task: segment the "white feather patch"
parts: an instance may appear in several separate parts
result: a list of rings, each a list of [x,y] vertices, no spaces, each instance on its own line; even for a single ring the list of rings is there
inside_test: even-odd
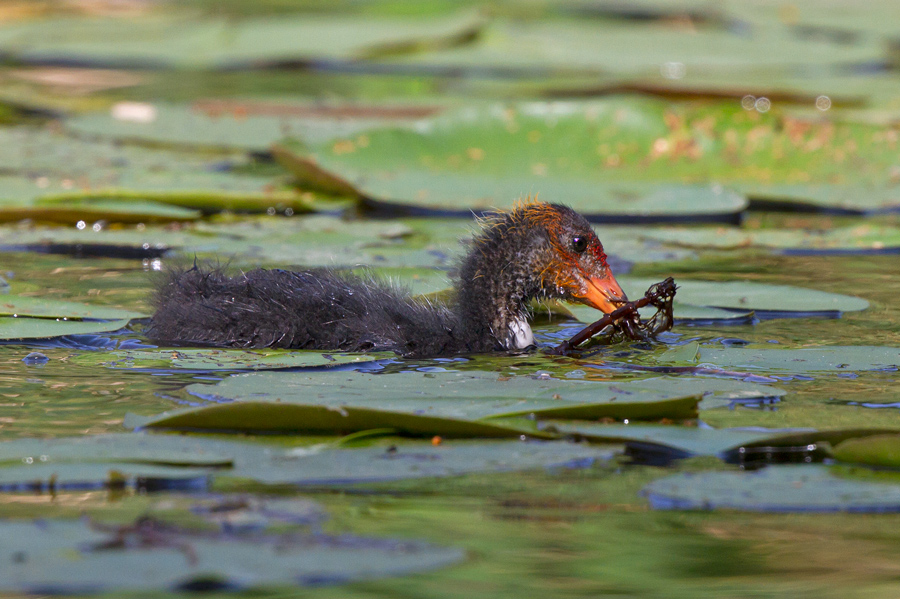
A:
[[[519,319],[513,321],[510,325],[509,340],[508,347],[511,349],[522,349],[535,344],[533,332],[526,319]]]

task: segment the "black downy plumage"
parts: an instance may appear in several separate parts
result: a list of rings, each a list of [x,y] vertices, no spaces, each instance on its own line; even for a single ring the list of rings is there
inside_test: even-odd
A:
[[[353,351],[390,350],[411,358],[519,349],[533,345],[533,336],[527,321],[527,303],[534,298],[554,298],[584,303],[607,313],[626,299],[608,266],[603,248],[588,222],[572,209],[560,205],[532,202],[486,217],[458,271],[455,297],[448,305],[433,303],[370,277],[329,269],[298,271],[257,269],[231,277],[220,268],[199,266],[171,271],[156,293],[156,311],[146,334],[160,344],[256,348],[264,347]]]

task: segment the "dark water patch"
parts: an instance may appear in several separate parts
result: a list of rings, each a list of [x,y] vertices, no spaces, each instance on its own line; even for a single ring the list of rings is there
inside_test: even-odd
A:
[[[38,243],[34,244],[24,244],[0,245],[0,252],[27,252],[66,256],[79,259],[86,258],[103,258],[133,260],[149,260],[161,258],[176,248],[154,246],[150,247],[96,243]]]

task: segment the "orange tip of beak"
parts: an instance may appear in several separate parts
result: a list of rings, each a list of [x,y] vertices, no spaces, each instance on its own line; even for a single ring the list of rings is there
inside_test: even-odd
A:
[[[627,301],[627,297],[611,273],[604,277],[589,277],[585,280],[586,293],[578,298],[584,303],[606,314],[610,313]]]

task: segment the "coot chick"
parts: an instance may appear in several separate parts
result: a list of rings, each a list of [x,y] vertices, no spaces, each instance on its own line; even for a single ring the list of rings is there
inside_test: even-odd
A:
[[[534,339],[527,318],[530,299],[559,299],[584,303],[608,314],[627,299],[610,270],[602,245],[587,220],[572,209],[562,205],[532,202],[486,217],[458,270],[455,299],[448,305],[430,302],[370,277],[329,269],[298,271],[257,269],[231,277],[217,268],[197,266],[170,272],[156,293],[156,309],[146,335],[160,344],[255,348],[285,348],[354,351],[390,350],[407,357],[429,357],[521,349],[533,345]]]

